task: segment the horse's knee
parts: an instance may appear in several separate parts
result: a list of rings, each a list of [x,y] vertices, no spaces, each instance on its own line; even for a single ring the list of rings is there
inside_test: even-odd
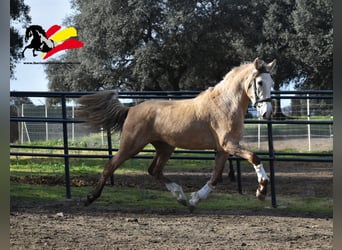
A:
[[[251,152],[250,158],[248,159],[247,160],[254,165],[258,165],[261,164],[261,160],[260,159],[256,154],[257,153]]]

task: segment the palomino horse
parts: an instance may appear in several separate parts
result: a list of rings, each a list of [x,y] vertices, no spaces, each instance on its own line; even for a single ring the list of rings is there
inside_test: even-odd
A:
[[[214,189],[221,177],[225,163],[229,155],[234,155],[246,159],[255,169],[259,185],[255,195],[261,200],[265,199],[269,179],[258,156],[254,153],[244,148],[239,145],[244,124],[244,118],[248,107],[249,99],[256,106],[262,117],[266,119],[270,117],[272,110],[270,95],[274,82],[269,74],[275,65],[275,60],[268,64],[257,57],[253,63],[247,63],[234,68],[215,86],[206,90],[193,99],[171,101],[157,100],[146,101],[132,107],[125,106],[119,102],[115,91],[101,91],[94,94],[82,96],[78,101],[81,105],[78,114],[94,127],[101,127],[118,131],[122,131],[119,150],[114,157],[107,162],[96,186],[93,191],[88,194],[85,205],[89,205],[100,196],[107,179],[122,163],[138,153],[150,142],[155,148],[156,154],[148,169],[149,173],[166,186],[166,187],[180,203],[189,207],[191,212],[199,202],[207,197]],[[210,179],[199,191],[191,193],[191,197],[188,201],[181,187],[163,175],[163,168],[176,147],[190,149],[216,149],[215,165]]]

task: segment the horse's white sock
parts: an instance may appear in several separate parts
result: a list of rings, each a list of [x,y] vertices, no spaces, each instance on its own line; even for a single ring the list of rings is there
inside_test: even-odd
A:
[[[269,178],[266,173],[263,167],[263,164],[261,163],[258,165],[254,165],[255,170],[258,178],[258,182],[262,181],[263,180],[269,180]]]
[[[214,190],[214,188],[211,184],[210,182],[207,182],[199,191],[191,193],[191,199],[189,200],[189,204],[192,206],[196,206],[199,201],[207,198],[210,193]]]
[[[199,198],[202,199],[206,199],[210,193],[214,188],[208,181],[198,192]]]
[[[167,189],[172,193],[177,200],[186,200],[186,197],[183,191],[182,187],[177,184],[173,182],[169,183],[167,183],[165,184]]]

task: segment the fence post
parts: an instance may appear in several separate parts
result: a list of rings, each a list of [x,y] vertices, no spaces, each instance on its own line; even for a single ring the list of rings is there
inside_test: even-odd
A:
[[[21,122],[20,135],[20,141],[22,145],[24,142],[24,138],[23,140],[24,134],[24,122]],[[24,117],[24,104],[21,104],[21,116]]]
[[[108,150],[109,158],[110,160],[113,156],[112,144],[111,133],[111,129],[109,129],[111,128],[107,129],[107,138]],[[113,187],[114,185],[114,174],[112,174],[110,178],[110,182]],[[103,128],[102,131],[103,133]]]
[[[308,149],[310,153],[311,151],[311,127],[309,122],[307,126],[308,132]],[[311,95],[307,94],[307,120],[310,121],[310,100],[309,96]]]
[[[237,164],[237,171],[238,187],[238,191],[241,195],[242,194],[242,190],[241,175],[241,170],[240,163],[240,159],[238,158],[236,162]]]
[[[72,128],[72,142],[75,142],[75,124],[74,122],[71,124]],[[72,107],[72,119],[76,118],[75,117],[75,107],[73,102]]]
[[[68,143],[68,139],[67,120],[66,122],[67,116],[66,99],[65,95],[62,95],[61,98],[62,106],[63,130],[63,134],[64,154],[65,171],[66,191],[66,195],[67,199],[70,199],[71,197],[70,186],[70,173],[69,162]]]
[[[48,132],[49,134],[48,129],[48,122],[45,122],[45,140],[48,141],[49,139]],[[48,118],[48,116],[47,103],[46,101],[44,106],[45,110],[45,118]]]
[[[273,140],[272,123],[272,119],[269,119],[267,123],[268,133],[268,138],[269,156],[269,165],[271,185],[271,191],[272,207],[275,208],[277,207],[276,202],[275,182],[274,169],[274,155]]]

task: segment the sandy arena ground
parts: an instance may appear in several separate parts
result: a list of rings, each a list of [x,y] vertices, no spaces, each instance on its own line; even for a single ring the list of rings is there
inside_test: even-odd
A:
[[[123,209],[113,206],[100,206],[95,203],[87,208],[75,201],[63,201],[46,204],[41,204],[30,202],[24,203],[12,200],[11,204],[10,227],[10,249],[145,249],[266,249],[332,249],[333,233],[333,220],[331,215],[300,214],[285,212],[280,209],[266,209],[258,212],[252,211],[210,211],[196,210],[192,214],[181,210],[164,208],[156,210],[142,209]],[[333,172],[331,163],[287,163],[278,162],[276,166],[276,187],[277,195],[291,195],[301,197],[325,197],[332,198],[332,186]],[[173,179],[184,187],[186,193],[201,187],[209,177],[210,169],[198,172],[182,174],[178,173],[168,173]],[[129,174],[115,177],[115,185],[135,185],[142,188],[159,189],[163,187],[146,175],[146,181]],[[251,171],[243,169],[242,179],[243,191],[249,193],[255,193],[255,174]],[[229,190],[236,194],[236,184],[229,181],[226,173],[216,192],[223,192]]]

